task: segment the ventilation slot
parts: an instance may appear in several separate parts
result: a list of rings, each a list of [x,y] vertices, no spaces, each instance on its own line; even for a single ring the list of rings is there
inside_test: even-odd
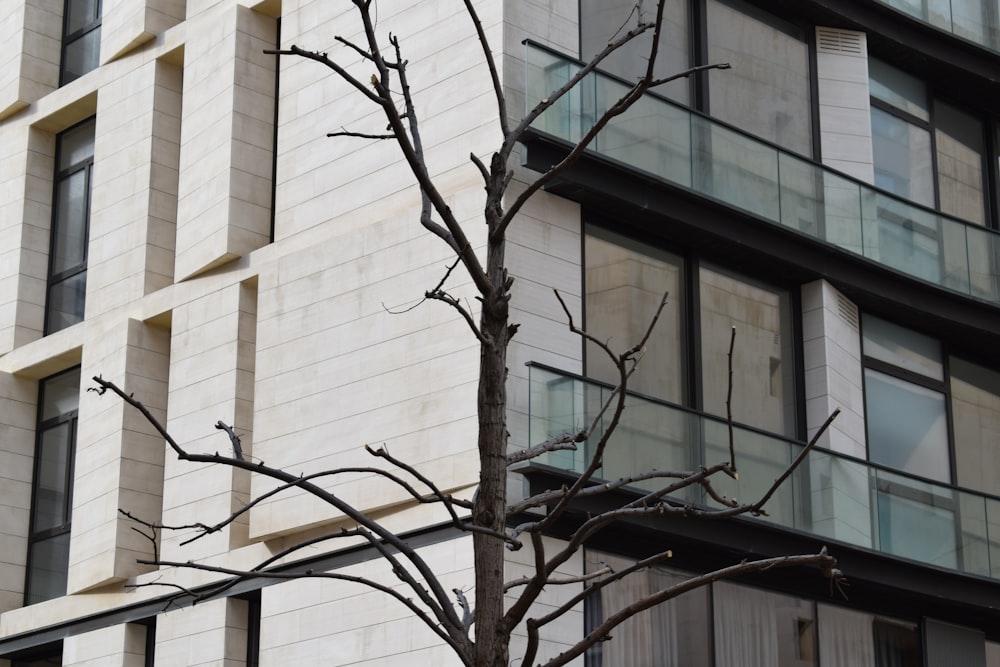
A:
[[[830,28],[821,27],[816,30],[817,40],[817,50],[822,53],[826,53],[859,56],[863,56],[865,52],[863,41],[864,33],[852,31],[839,30]]]
[[[854,331],[858,331],[858,310],[856,305],[841,295],[837,293],[837,307],[838,313],[842,320]]]

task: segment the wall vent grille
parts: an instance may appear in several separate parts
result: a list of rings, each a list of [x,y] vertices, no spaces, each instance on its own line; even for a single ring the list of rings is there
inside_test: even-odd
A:
[[[842,295],[837,293],[837,307],[838,313],[843,321],[856,333],[859,329],[859,316],[857,306]]]
[[[865,51],[861,32],[841,30],[823,27],[818,27],[816,31],[817,39],[817,51],[825,53],[860,56],[865,56]]]

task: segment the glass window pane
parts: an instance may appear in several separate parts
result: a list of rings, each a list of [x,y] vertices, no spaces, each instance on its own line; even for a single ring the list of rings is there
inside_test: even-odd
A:
[[[47,307],[46,332],[50,334],[82,321],[84,317],[84,313],[86,290],[86,270],[50,286]]]
[[[42,388],[42,422],[49,419],[78,410],[80,385],[80,371],[78,367],[77,369],[54,376],[43,381]]]
[[[606,47],[609,41],[622,36],[636,25],[635,4],[634,0],[580,0],[580,24],[581,58],[586,62]],[[690,67],[688,38],[689,32],[686,0],[666,0],[655,71],[658,76],[667,76]],[[651,46],[651,30],[634,40],[602,61],[600,69],[632,82],[645,73],[648,54]],[[657,93],[686,104],[689,99],[689,82],[684,78],[657,88]],[[652,7],[646,12],[655,11]]]
[[[935,130],[940,210],[968,221],[985,225],[983,158],[984,144],[982,123],[974,117],[940,101],[935,101]]]
[[[83,169],[73,173],[59,182],[57,186],[56,217],[56,225],[53,231],[51,275],[56,275],[68,269],[84,265],[87,242],[88,187],[88,169]]]
[[[67,578],[70,533],[65,533],[31,544],[28,556],[28,574],[26,604],[32,604],[65,595]]]
[[[988,642],[986,644],[986,667],[1000,667],[1000,643]]]
[[[915,624],[899,620],[876,616],[821,603],[817,607],[819,634],[819,645],[820,663],[824,667],[921,667],[919,636]]]
[[[875,469],[873,473],[876,488],[875,499],[877,522],[877,550],[955,570],[959,566],[958,553],[955,494],[950,488]]]
[[[615,628],[611,633],[614,637],[613,641],[598,644],[588,657],[587,665],[609,667],[627,665],[656,665],[660,667],[707,667],[711,665],[709,632],[710,624],[708,590],[703,588],[693,590],[632,617]],[[686,580],[688,575],[661,568],[637,572],[603,588],[596,600],[588,600],[590,628],[595,627],[603,620],[640,598]],[[588,551],[586,559],[587,573],[594,572],[606,567],[618,572],[635,562],[611,554]]]
[[[682,260],[676,256],[597,228],[588,228],[585,244],[586,281],[586,311],[587,331],[600,340],[609,341],[613,350],[620,352],[638,343],[648,326],[665,292],[669,292],[668,302],[647,345],[647,349],[638,369],[629,382],[630,389],[650,396],[680,403],[684,400],[683,309]],[[590,344],[587,349],[587,373],[593,378],[617,385],[617,373],[605,353]]]
[[[71,423],[63,423],[42,432],[39,437],[37,468],[34,490],[33,513],[33,529],[35,533],[65,525],[69,518],[66,512],[67,478],[71,432]]]
[[[59,134],[57,138],[59,158],[58,171],[62,171],[93,157],[94,152],[95,120],[91,119]]]
[[[69,35],[100,19],[101,0],[67,0],[65,7],[66,15],[66,34]]]
[[[930,207],[935,206],[929,132],[873,106],[871,116],[875,185],[896,195]]]
[[[705,411],[725,416],[729,378],[727,358],[732,327],[737,328],[733,364],[733,416],[736,421],[772,432],[795,436],[794,367],[790,297],[786,291],[774,289],[703,266],[700,270],[700,287],[702,379]],[[762,392],[760,378],[766,378],[767,384]]]
[[[923,120],[929,120],[929,115],[926,89],[924,83],[917,78],[874,58],[869,58],[870,95]]]
[[[880,667],[884,666],[899,667],[922,667],[922,663],[920,651],[920,640],[915,624],[879,617],[875,617],[873,624],[873,629],[876,663]]]
[[[865,355],[881,360],[906,370],[938,380],[944,380],[941,347],[937,340],[873,316],[864,313],[862,322],[863,326],[863,351]]]
[[[708,63],[728,62],[734,66],[731,72],[714,72],[708,75],[711,115],[796,152],[806,155],[812,155],[809,49],[803,35],[790,26],[779,24],[776,19],[742,4],[710,0],[707,5],[708,23]]]
[[[954,435],[957,483],[962,486],[1000,496],[1000,452],[996,446],[1000,441],[1000,373],[953,357],[950,360],[952,413]]]
[[[871,461],[916,475],[945,482],[951,481],[948,445],[947,419],[943,394],[870,369],[865,369],[865,391],[869,457]]]
[[[101,28],[97,27],[65,45],[61,70],[62,86],[97,68],[99,63],[100,39]]]
[[[716,664],[737,667],[802,667],[816,664],[815,621],[812,604],[808,601],[725,582],[713,584],[715,650]]]

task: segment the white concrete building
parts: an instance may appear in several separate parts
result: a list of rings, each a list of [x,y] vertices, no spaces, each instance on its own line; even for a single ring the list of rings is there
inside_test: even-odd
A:
[[[812,572],[713,585],[622,626],[616,641],[575,661],[579,665],[1000,665],[1000,197],[1000,95],[997,9],[977,0],[943,13],[934,3],[856,0],[668,0],[661,72],[728,60],[734,69],[671,84],[613,124],[575,168],[534,198],[511,228],[508,264],[515,277],[509,387],[512,448],[585,423],[608,372],[569,330],[550,290],[557,288],[592,333],[629,345],[665,288],[673,298],[637,381],[634,408],[603,468],[607,479],[643,467],[696,467],[724,451],[727,332],[739,329],[734,388],[741,480],[724,491],[747,500],[761,492],[834,408],[843,413],[811,458],[770,504],[770,517],[716,523],[650,522],[611,529],[566,566],[567,575],[648,555],[651,544],[675,544],[677,570],[658,570],[593,598],[547,635],[540,658],[554,655],[631,595],[677,576],[754,557],[812,551],[826,543],[853,584],[847,601]],[[215,576],[143,565],[153,546],[118,509],[169,525],[217,521],[273,486],[239,471],[178,462],[143,417],[119,401],[86,392],[96,374],[114,380],[143,401],[186,448],[210,453],[230,446],[216,421],[234,425],[247,456],[296,473],[370,464],[364,444],[383,444],[454,494],[472,495],[477,480],[475,394],[479,345],[452,310],[431,302],[400,315],[440,279],[452,252],[418,224],[419,192],[394,143],[324,135],[335,130],[379,133],[385,121],[341,80],[314,62],[263,53],[277,45],[328,51],[365,76],[362,60],[334,39],[361,35],[351,3],[309,0],[6,0],[0,23],[0,280],[0,665],[450,665],[458,662],[434,634],[382,594],[333,581],[244,582],[211,602],[167,608],[168,583],[197,588]],[[498,112],[475,32],[459,1],[379,0],[378,31],[400,37],[419,111],[429,167],[476,244],[483,243],[482,180],[467,155],[487,156],[499,145]],[[512,114],[545,95],[616,32],[632,6],[624,0],[483,0],[476,5],[496,55]],[[345,525],[344,517],[300,492],[275,495],[209,538],[185,545],[184,530],[158,539],[160,558],[248,569],[294,541]],[[340,496],[407,535],[452,588],[472,588],[472,538],[441,527],[444,516],[373,475],[357,474],[328,483]],[[551,163],[643,64],[637,48],[621,53],[533,127],[519,181]],[[309,567],[392,579],[372,550],[334,542],[302,554]],[[513,494],[552,486],[580,471],[587,448],[532,463],[510,481]],[[460,299],[474,296],[467,277],[455,273],[448,286]],[[520,551],[507,564],[512,577],[529,563]]]

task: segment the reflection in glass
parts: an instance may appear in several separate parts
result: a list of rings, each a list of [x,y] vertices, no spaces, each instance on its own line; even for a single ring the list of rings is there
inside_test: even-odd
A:
[[[79,405],[80,375],[79,369],[56,375],[44,381],[42,388],[43,393],[42,404],[42,422],[77,410]]]
[[[817,607],[819,635],[819,660],[822,667],[921,667],[922,663],[918,631],[915,624],[820,603]]]
[[[84,317],[84,313],[86,289],[86,271],[76,274],[60,282],[50,285],[47,307],[47,313],[46,332],[50,334],[82,321]]]
[[[737,328],[733,364],[733,416],[736,421],[775,433],[795,436],[794,381],[794,360],[791,327],[791,304],[788,292],[771,288],[713,267],[702,266],[700,272],[701,359],[704,409],[712,414],[725,415],[729,378],[727,358],[732,327]],[[762,391],[760,379],[765,378],[766,384]]]
[[[66,594],[67,573],[70,533],[66,532],[53,537],[31,543],[28,556],[29,568],[27,586],[26,604],[32,604],[62,596]]]
[[[815,619],[811,602],[792,597],[725,582],[717,582],[713,587],[714,632],[716,664],[734,667],[803,667],[816,664]]]
[[[635,2],[631,0],[580,0],[580,28],[581,58],[586,62],[606,47],[609,41],[622,36],[636,25]],[[665,3],[655,74],[662,77],[687,69],[691,64],[689,60],[689,34],[687,2],[673,0]],[[647,66],[646,57],[650,50],[652,31],[647,31],[610,55],[601,63],[600,68],[629,82],[633,82],[645,73]],[[686,104],[690,97],[688,80],[683,78],[656,89],[657,93]]]
[[[54,275],[83,264],[85,259],[88,202],[87,169],[76,172],[58,182],[57,203],[58,208],[55,228],[52,241],[51,271]]]
[[[1000,373],[952,356],[949,365],[957,482],[961,486],[1000,496],[1000,406]]]
[[[101,0],[70,0],[66,5],[66,33],[71,34],[87,26],[100,18]]]
[[[812,149],[810,121],[811,117],[809,49],[801,31],[761,12],[740,4],[710,0],[707,5],[708,45],[708,63],[732,63],[738,67],[739,75],[709,76],[711,115],[799,154],[811,155]]]
[[[69,450],[71,443],[70,423],[62,423],[41,432],[39,439],[36,482],[34,488],[33,515],[33,531],[38,532],[63,526],[68,520],[67,505],[67,474],[69,466]]]
[[[587,664],[596,667],[606,667],[626,665],[655,665],[659,667],[707,667],[712,664],[710,656],[710,624],[708,590],[702,587],[686,593],[630,618],[612,630],[614,641],[598,643],[588,656]],[[686,575],[660,567],[634,573],[601,589],[600,593],[588,600],[588,629],[596,626],[602,621],[638,599],[688,579]],[[586,573],[595,572],[609,566],[616,572],[626,568],[634,562],[611,554],[587,550]]]
[[[935,101],[934,109],[935,141],[937,153],[937,170],[940,210],[961,219],[981,225],[985,224],[983,157],[984,143],[982,123],[971,115],[940,101]]]
[[[865,313],[863,317],[863,351],[865,355],[891,364],[900,368],[937,380],[944,380],[941,345],[936,339],[913,331],[869,314]]]
[[[878,550],[952,569],[958,568],[956,539],[955,512],[956,505],[953,490],[882,471],[873,470],[875,480],[878,534]]]
[[[61,85],[64,85],[97,68],[99,64],[101,28],[98,27],[65,45],[61,73]]]
[[[944,394],[901,380],[871,369],[865,369],[865,391],[869,457],[871,461],[926,478],[947,482],[951,481],[948,447],[947,421]]]
[[[929,120],[929,113],[926,88],[921,80],[876,58],[868,58],[869,72],[869,86],[871,96],[906,112],[924,121]]]
[[[683,260],[679,257],[596,227],[588,227],[585,242],[586,330],[598,339],[609,343],[613,350],[620,352],[639,343],[664,295],[668,293],[668,301],[654,330],[639,368],[629,381],[629,390],[678,403],[684,402],[683,312]],[[586,350],[587,375],[613,385],[618,385],[618,375],[607,355],[591,343]]]
[[[931,207],[935,205],[934,196],[930,133],[926,130],[873,106],[871,110],[871,116],[874,168],[874,185],[909,200]]]
[[[95,131],[95,120],[91,119],[64,131],[58,135],[58,145],[59,161],[57,170],[61,172],[92,158],[94,153]]]

